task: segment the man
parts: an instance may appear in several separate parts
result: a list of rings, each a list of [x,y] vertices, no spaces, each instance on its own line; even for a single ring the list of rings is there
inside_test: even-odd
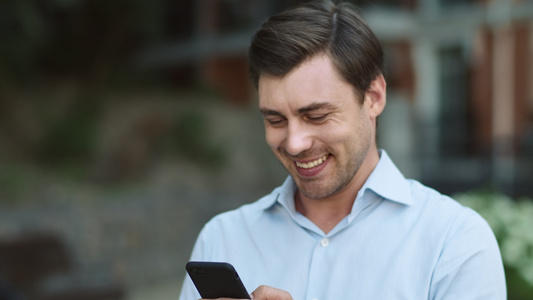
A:
[[[383,150],[378,150],[376,143],[376,121],[386,104],[386,85],[383,75],[383,56],[380,44],[372,32],[351,6],[345,3],[336,5],[329,0],[304,5],[272,17],[265,22],[253,37],[249,52],[251,77],[259,92],[259,107],[265,123],[266,140],[274,153],[290,174],[282,186],[256,202],[217,216],[204,227],[194,248],[191,260],[222,261],[233,264],[247,288],[254,289],[253,299],[454,299],[506,299],[505,281],[499,249],[490,228],[478,214],[416,181],[405,179]],[[198,295],[190,279],[185,278],[180,300],[198,299]]]

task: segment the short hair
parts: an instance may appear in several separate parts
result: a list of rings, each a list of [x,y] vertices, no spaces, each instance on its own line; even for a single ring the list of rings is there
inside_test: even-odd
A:
[[[260,76],[283,77],[307,59],[323,53],[329,56],[341,77],[354,87],[357,93],[362,97],[374,79],[384,72],[383,51],[377,38],[367,24],[358,13],[356,7],[349,3],[342,3],[336,4],[329,0],[306,3],[273,16],[263,22],[252,38],[248,53],[249,57],[249,73],[254,86],[258,88]]]

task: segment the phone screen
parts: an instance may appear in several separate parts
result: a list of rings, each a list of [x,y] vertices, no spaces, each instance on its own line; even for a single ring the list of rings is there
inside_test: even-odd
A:
[[[207,299],[225,298],[244,299],[251,299],[246,289],[240,279],[236,271],[232,265],[228,263],[218,262],[190,262],[186,264],[186,270],[196,287],[202,298]]]

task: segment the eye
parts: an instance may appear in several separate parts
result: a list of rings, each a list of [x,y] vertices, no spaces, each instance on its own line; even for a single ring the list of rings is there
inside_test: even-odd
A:
[[[287,119],[279,117],[277,118],[265,118],[265,122],[269,125],[275,127],[279,127],[283,126],[286,120]]]
[[[321,115],[309,115],[306,117],[309,121],[317,123],[324,121],[329,114],[323,114]]]

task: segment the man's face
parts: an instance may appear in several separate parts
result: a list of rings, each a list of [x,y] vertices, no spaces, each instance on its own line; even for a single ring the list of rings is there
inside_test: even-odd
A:
[[[292,176],[301,193],[308,198],[319,199],[334,195],[352,183],[358,170],[364,162],[371,147],[374,146],[375,124],[370,112],[370,99],[362,104],[353,87],[341,78],[326,55],[318,55],[306,61],[282,78],[261,76],[259,83],[259,106],[264,119],[267,142],[276,156]]]

